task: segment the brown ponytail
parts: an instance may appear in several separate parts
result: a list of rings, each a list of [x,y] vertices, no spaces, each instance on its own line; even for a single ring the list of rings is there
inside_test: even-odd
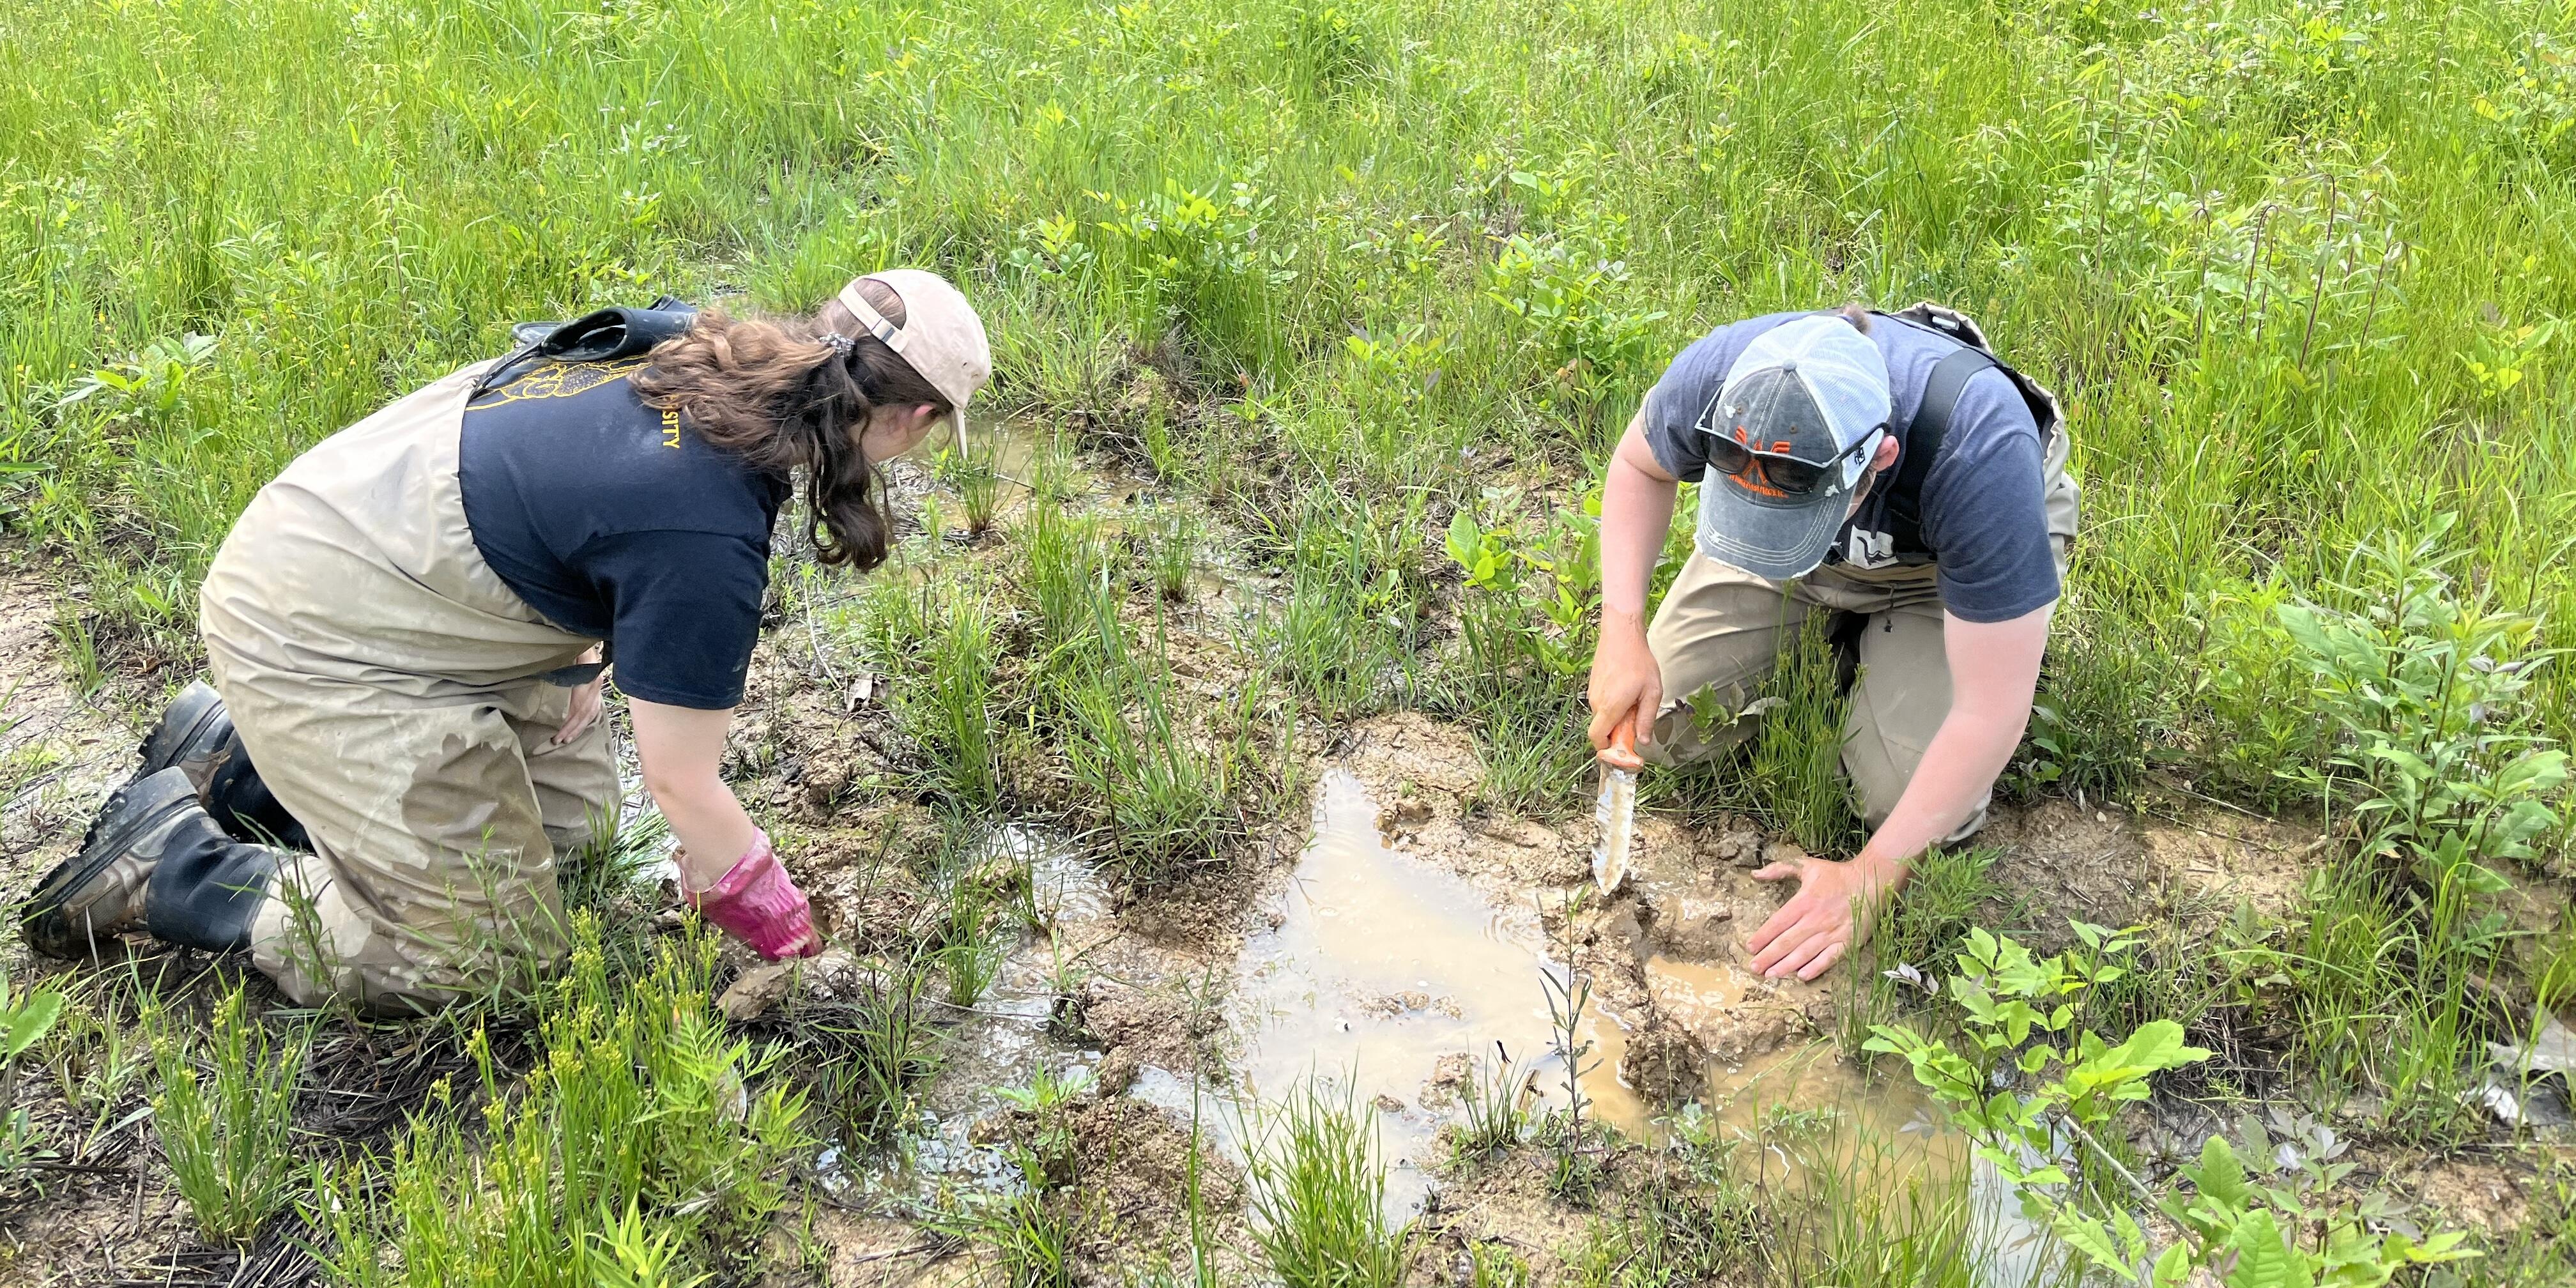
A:
[[[656,347],[633,381],[648,406],[681,413],[690,429],[712,445],[737,454],[755,468],[781,475],[806,472],[810,532],[820,561],[870,571],[886,558],[892,526],[883,475],[861,452],[857,437],[875,406],[928,404],[950,411],[947,401],[918,372],[871,334],[834,344],[857,326],[847,309],[832,301],[813,317],[796,319],[736,318],[712,306],[699,314],[688,332]],[[898,326],[905,316],[899,295],[876,281],[862,281],[860,288],[870,304]]]

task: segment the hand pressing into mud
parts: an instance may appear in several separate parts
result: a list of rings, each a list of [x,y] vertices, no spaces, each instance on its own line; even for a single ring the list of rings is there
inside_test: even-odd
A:
[[[1794,973],[1800,980],[1815,980],[1851,950],[1866,943],[1885,899],[1905,877],[1905,868],[1865,856],[1845,862],[1809,857],[1769,864],[1752,874],[1757,880],[1774,881],[1797,878],[1801,889],[1749,936],[1747,943],[1756,974],[1777,979]]]

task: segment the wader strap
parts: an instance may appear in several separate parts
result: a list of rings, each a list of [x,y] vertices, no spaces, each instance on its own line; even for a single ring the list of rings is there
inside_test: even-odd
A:
[[[1994,357],[1976,348],[1963,345],[1938,361],[1929,376],[1918,408],[1904,435],[1899,470],[1888,499],[1889,534],[1898,550],[1922,550],[1920,495],[1937,457],[1964,386],[1977,372],[1999,365]]]
[[[520,346],[484,374],[468,394],[469,403],[508,383],[512,373],[532,357],[563,362],[601,362],[641,356],[660,343],[689,331],[697,310],[665,297],[648,309],[606,308],[537,333],[529,323],[512,328]]]

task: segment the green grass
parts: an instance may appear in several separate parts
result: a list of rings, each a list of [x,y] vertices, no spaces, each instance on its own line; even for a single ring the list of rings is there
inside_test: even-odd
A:
[[[1770,823],[1812,854],[1841,855],[1855,849],[1858,826],[1841,760],[1852,695],[1841,687],[1835,647],[1829,637],[1829,615],[1818,613],[1807,616],[1794,637],[1785,641],[1762,696],[1769,704],[1753,737],[1747,766],[1754,802]]]
[[[816,1064],[816,1102],[838,1133],[853,1145],[881,1143],[912,1120],[920,1089],[938,1070],[943,1049],[931,1014],[933,999],[925,995],[929,963],[915,958],[889,962],[883,975],[849,1002],[799,1006],[792,1017],[795,1044]]]
[[[1597,1222],[1572,1263],[1573,1282],[1585,1288],[1666,1288],[1719,1281],[1724,1272],[1748,1259],[1752,1249],[1753,1205],[1741,1194],[1711,1196],[1683,1186],[1647,1185],[1619,1215]]]
[[[999,802],[1005,789],[994,720],[996,647],[992,614],[977,587],[951,584],[937,607],[937,620],[929,625],[919,673],[905,676],[895,685],[893,705],[898,722],[926,751],[933,791],[956,808],[986,810]]]
[[[42,1045],[25,1057],[45,1070],[70,1119],[63,1150],[68,1162],[87,1162],[120,1134],[135,1127],[146,1116],[137,1105],[155,1068],[153,1036],[142,1021],[145,1010],[112,974],[72,993],[58,1023]]]
[[[310,3],[247,7],[13,5],[0,118],[1,446],[15,520],[79,568],[105,655],[188,654],[189,586],[240,503],[295,450],[437,369],[496,349],[503,321],[727,281],[772,304],[816,300],[852,268],[926,259],[960,272],[993,312],[1005,399],[1103,410],[1104,433],[1160,436],[1175,470],[1254,480],[1281,468],[1472,494],[1503,460],[1576,466],[1602,447],[1666,354],[1716,319],[1846,298],[1946,298],[1990,320],[2012,356],[2069,389],[2089,510],[2076,599],[2138,623],[2166,679],[2188,674],[2199,643],[2273,584],[2313,584],[2352,543],[2441,507],[2466,515],[2450,542],[2567,640],[2568,384],[2555,371],[2571,282],[2497,249],[2556,245],[2569,226],[2561,78],[2562,13],[2547,5],[2193,5],[2136,15],[2050,5],[2003,13],[1943,0],[1876,6],[1454,4],[1251,9],[1201,3],[840,9],[773,23],[768,5],[503,7],[419,2],[364,11]],[[1138,354],[1160,355],[1194,417],[1114,402]],[[2220,719],[2180,686],[2156,686],[2186,719]],[[2563,722],[2568,689],[2553,677],[2542,703]]]
[[[1531,1072],[1519,1062],[1510,1060],[1498,1042],[1493,1060],[1478,1059],[1459,1093],[1462,1120],[1450,1129],[1448,1138],[1453,1160],[1470,1168],[1513,1150],[1529,1136],[1534,1115],[1529,1096]]]
[[[2114,1008],[2226,1024],[2328,1088],[2379,1091],[2397,1133],[2453,1141],[2479,1128],[2455,1096],[2494,1028],[2465,990],[2494,977],[2520,1002],[2576,996],[2567,930],[2515,949],[2490,884],[2563,864],[2567,824],[2486,809],[2513,757],[2576,724],[2567,667],[2521,663],[2576,644],[2576,385],[2565,372],[2576,286],[2553,252],[2576,235],[2575,18],[2564,4],[2198,0],[2150,9],[2043,0],[1217,3],[954,0],[904,7],[746,0],[0,1],[0,531],[63,583],[51,626],[79,688],[195,670],[194,585],[241,506],[297,452],[429,377],[502,348],[506,322],[673,294],[804,308],[860,269],[924,263],[955,275],[986,311],[997,350],[993,405],[1066,429],[1022,506],[980,459],[952,460],[937,503],[985,534],[839,596],[799,580],[791,603],[815,641],[855,639],[919,752],[901,787],[933,807],[1050,814],[1139,887],[1242,853],[1312,731],[1411,706],[1466,724],[1483,764],[1475,804],[1561,816],[1589,792],[1580,693],[1599,589],[1586,499],[1613,438],[1672,353],[1719,322],[1778,309],[1933,298],[1972,311],[2013,360],[2066,394],[2086,512],[2029,742],[2008,786],[2127,803],[2170,776],[2252,807],[2360,816],[2360,836],[2283,928],[2230,922],[2214,952],[2150,940]],[[938,1055],[925,987],[971,998],[996,927],[968,896],[872,991],[780,1022],[816,1059],[820,1120],[857,1141],[906,1121]],[[1698,810],[1751,810],[1819,852],[1855,836],[1835,764],[1837,700],[1803,641],[1770,729],[1740,760],[1648,791]],[[434,1184],[538,1143],[575,1110],[552,1091],[515,1101],[478,1153],[433,1131],[346,1207],[349,1236],[435,1249],[501,1237]],[[681,1200],[619,1174],[555,1215],[547,1255],[636,1279],[735,1269],[706,1241],[732,1208],[693,1208],[666,1247],[656,1225]],[[1275,1200],[1290,1265],[1382,1268],[1390,1233],[1351,1216],[1368,1171],[1322,1126],[1314,1165]],[[1990,896],[1974,854],[1931,859],[1881,942],[1882,956],[1938,955]],[[2383,670],[2423,689],[2401,720],[2366,709],[2377,672],[2322,668],[2293,615],[2301,607],[2357,625],[2390,608]],[[568,878],[567,901],[600,917],[605,979],[659,979],[628,869]],[[1208,676],[1195,571],[1213,548],[1244,555],[1233,671]],[[1857,1283],[1940,1273],[1947,1208],[1877,1261],[1770,1267]],[[713,1042],[608,1000],[555,1048]],[[1143,524],[1075,498],[1074,449],[1149,483]],[[121,1056],[88,1034],[65,1099],[114,1113]],[[2512,665],[2509,702],[2470,700],[2455,681]],[[2506,793],[2554,812],[2559,786]],[[1639,1250],[1628,1269],[1698,1263]],[[2371,738],[2432,768],[2411,776]]]
[[[1403,1278],[1409,1229],[1390,1226],[1384,1214],[1385,1166],[1378,1153],[1373,1123],[1355,1110],[1347,1097],[1307,1083],[1267,1110],[1261,1147],[1250,1163],[1252,1234],[1271,1270],[1287,1288],[1393,1288]]]
[[[309,1025],[298,1025],[283,1040],[274,1036],[239,986],[215,1003],[209,1038],[197,1040],[198,1017],[165,1013],[150,1024],[160,1086],[152,1099],[153,1117],[173,1181],[209,1241],[247,1246],[291,1201],[298,1170],[290,1142],[298,1088],[310,1042]]]
[[[1285,566],[1286,586],[1278,608],[1264,619],[1252,644],[1273,658],[1319,719],[1338,722],[1359,718],[1398,703],[1418,688],[1419,652],[1428,591],[1420,551],[1403,541],[1403,534],[1421,530],[1420,495],[1376,505],[1338,488],[1319,484],[1306,490],[1293,511],[1263,517],[1269,526],[1258,531],[1258,545],[1276,553]]]
[[[759,1049],[727,1034],[710,1001],[716,946],[712,936],[665,943],[647,971],[613,975],[593,924],[581,918],[571,966],[543,1003],[542,1058],[521,1086],[503,1081],[478,1033],[479,1086],[457,1091],[444,1083],[387,1156],[368,1155],[323,1172],[306,1219],[330,1234],[329,1269],[335,1280],[360,1285],[587,1285],[615,1266],[644,1283],[675,1283],[749,1264],[783,1194],[783,1166],[804,1147],[804,1097],[784,1079],[779,1048]],[[461,1101],[480,1104],[480,1127],[468,1131]]]

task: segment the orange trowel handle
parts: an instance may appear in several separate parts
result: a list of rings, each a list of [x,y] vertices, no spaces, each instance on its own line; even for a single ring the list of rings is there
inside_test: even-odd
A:
[[[1604,765],[1616,769],[1635,771],[1642,768],[1642,759],[1635,750],[1636,718],[1634,712],[1621,719],[1611,732],[1610,746],[1597,753],[1599,759]]]

